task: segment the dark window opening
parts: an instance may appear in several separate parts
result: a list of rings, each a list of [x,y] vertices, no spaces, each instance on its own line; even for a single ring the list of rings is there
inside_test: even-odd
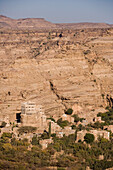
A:
[[[62,33],[60,33],[59,35],[60,39],[62,37]]]
[[[93,122],[95,122],[95,118],[93,118]]]
[[[21,111],[20,113],[16,113],[16,117],[17,123],[20,123],[21,121]]]
[[[11,95],[11,92],[9,90],[8,95]]]

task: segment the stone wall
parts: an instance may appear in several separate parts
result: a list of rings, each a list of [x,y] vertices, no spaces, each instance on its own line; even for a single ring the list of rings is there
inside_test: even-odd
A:
[[[39,143],[42,147],[42,149],[46,149],[48,145],[48,144],[53,143],[53,142],[52,138],[49,139],[39,140]]]
[[[86,133],[90,133],[94,135],[96,141],[97,139],[98,141],[98,137],[102,137],[107,139],[108,141],[110,137],[110,133],[104,130],[99,131],[97,130],[91,130],[89,131],[83,130],[78,132],[77,133],[77,137],[76,142],[80,141],[78,140],[84,141],[84,137]]]

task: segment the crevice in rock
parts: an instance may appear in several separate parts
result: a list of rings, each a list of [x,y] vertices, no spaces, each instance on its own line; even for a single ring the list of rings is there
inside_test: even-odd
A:
[[[24,92],[20,92],[21,97],[24,99],[25,99],[27,98],[23,95],[25,95]]]
[[[111,97],[112,96],[107,94],[106,98],[108,106],[111,108],[113,108],[113,98]]]
[[[64,98],[64,97],[59,95],[56,88],[52,82],[53,81],[49,81],[50,85],[50,88],[52,92],[56,95],[58,100],[61,100],[63,105],[65,108],[66,109],[67,109],[66,105],[64,103],[65,100],[70,100],[66,98]]]

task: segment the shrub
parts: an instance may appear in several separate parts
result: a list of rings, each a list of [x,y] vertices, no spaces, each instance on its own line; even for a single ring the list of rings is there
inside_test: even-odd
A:
[[[38,136],[33,136],[31,143],[33,145],[39,145],[39,141],[37,137]]]
[[[2,138],[6,138],[4,137],[11,138],[12,138],[12,134],[10,133],[6,133],[4,132],[1,137]]]
[[[69,125],[69,122],[67,120],[63,121],[62,122],[62,118],[61,118],[57,120],[57,124],[63,128],[64,128],[64,127]]]
[[[72,127],[71,125],[72,129],[76,129],[76,125],[72,125]]]
[[[85,127],[81,124],[79,124],[77,128],[77,130],[82,131],[80,130],[85,130]]]
[[[87,143],[92,143],[94,140],[95,139],[93,134],[87,133],[86,134],[84,137],[84,141]]]
[[[112,168],[113,166],[113,161],[101,160],[95,160],[95,161],[91,166],[90,165],[91,169],[98,170],[96,169],[100,170],[104,170],[110,168]]]
[[[74,119],[74,123],[75,121],[76,123],[80,121],[80,119],[77,114],[75,114],[73,115]]]
[[[90,50],[86,50],[85,52],[84,50],[84,55],[90,54],[92,52]]]
[[[104,109],[109,110],[109,106],[108,106]]]
[[[91,127],[98,129],[100,128],[103,129],[103,126],[106,124],[102,122],[101,124],[98,120],[97,122],[96,122],[93,124],[91,124]]]
[[[101,95],[104,100],[104,96],[106,95],[102,94]]]
[[[82,142],[80,138],[78,141],[79,143]]]
[[[49,139],[51,136],[51,122],[49,122]]]
[[[106,123],[111,124],[113,121],[113,109],[109,109],[107,112],[103,113],[99,112],[97,115],[97,116],[101,116],[102,120],[104,120]]]
[[[54,137],[52,138],[56,137],[56,133],[54,133],[50,135],[52,136],[50,137]]]
[[[1,125],[1,128],[5,127],[7,123],[4,121],[3,121]]]
[[[41,135],[41,137],[39,138],[44,139],[49,139],[49,134],[45,132]]]
[[[11,141],[11,145],[13,146],[17,146],[15,147],[20,146],[29,146],[28,140],[29,139],[25,138],[22,140],[19,139],[18,141],[16,138],[12,138]],[[25,149],[25,148],[24,147],[24,149]]]
[[[1,138],[0,142],[3,143],[9,143],[11,138],[12,138],[12,134],[10,133],[6,133],[4,132],[1,137]]]
[[[11,144],[15,146],[17,146],[17,142],[18,143],[16,139],[17,138],[12,138],[11,140]]]
[[[86,119],[84,118],[80,118],[80,122],[81,122]]]
[[[38,129],[36,127],[28,126],[23,126],[18,129],[18,130],[20,134],[27,133],[32,133],[36,131]]]
[[[65,114],[70,115],[73,113],[73,109],[69,108],[65,113]]]

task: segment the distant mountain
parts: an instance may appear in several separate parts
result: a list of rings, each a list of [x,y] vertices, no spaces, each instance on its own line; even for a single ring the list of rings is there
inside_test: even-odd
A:
[[[85,22],[81,23],[65,23],[57,24],[57,26],[64,28],[69,28],[74,29],[74,28],[78,29],[89,28],[108,28],[113,27],[113,25],[112,24],[100,23],[92,23]]]
[[[1,15],[0,16],[0,28],[4,28],[19,29],[46,29],[61,28],[62,30],[62,28],[66,29],[64,28],[71,29],[75,29],[92,28],[108,28],[113,27],[113,24],[99,23],[86,23],[88,22],[84,23],[67,23],[55,24],[47,21],[43,18],[33,18],[17,19],[12,19],[8,17]]]
[[[55,28],[57,27],[56,24],[54,24],[45,20],[44,18],[33,18],[17,19],[12,19],[2,15],[0,15],[0,28],[5,28],[20,29],[27,29],[25,28],[29,29],[33,29],[44,28]]]

